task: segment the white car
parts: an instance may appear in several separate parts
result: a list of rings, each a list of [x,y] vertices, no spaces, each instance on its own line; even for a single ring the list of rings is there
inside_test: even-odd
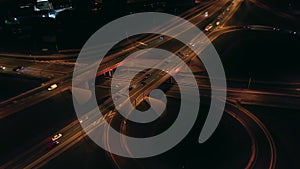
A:
[[[204,16],[207,17],[208,17],[208,12],[205,12]]]
[[[52,84],[49,88],[48,86],[48,91],[51,91],[57,88],[59,86],[56,84]]]
[[[205,27],[205,31],[210,31],[214,26],[211,24],[210,24]]]
[[[210,24],[205,27],[205,31],[209,31],[214,27],[212,26],[214,25]]]
[[[63,134],[59,133],[55,135],[51,138],[52,141],[56,141],[62,137],[62,135]]]
[[[78,122],[82,123],[87,120],[88,120],[88,116],[84,116],[78,120],[80,121]]]

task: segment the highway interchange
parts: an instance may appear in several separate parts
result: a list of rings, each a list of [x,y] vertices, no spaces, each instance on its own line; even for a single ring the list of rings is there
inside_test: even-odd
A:
[[[248,161],[244,168],[267,168],[271,169],[276,168],[277,154],[277,150],[272,136],[263,122],[247,109],[242,105],[256,105],[285,108],[299,109],[299,104],[300,98],[298,94],[298,84],[294,84],[295,87],[283,83],[276,84],[281,91],[271,90],[274,85],[266,82],[255,82],[265,87],[254,89],[235,87],[248,82],[237,79],[227,79],[227,83],[230,84],[227,89],[227,98],[219,98],[226,103],[225,112],[238,121],[246,130],[251,141],[251,154],[248,158]],[[8,68],[2,73],[13,74],[18,74],[49,79],[38,87],[4,101],[0,101],[0,119],[6,118],[40,102],[71,89],[72,85],[71,79],[74,66],[74,55],[64,56],[68,59],[54,59],[58,56],[50,56],[48,60],[44,58],[43,60],[33,56],[21,56],[12,58],[5,54],[0,59],[0,63]],[[118,115],[112,108],[114,104],[111,97],[99,105],[99,109],[104,111],[104,118],[99,119],[92,109],[85,116],[89,118],[83,122],[87,124],[85,133],[77,119],[55,133],[63,133],[63,137],[60,140],[60,144],[49,150],[45,145],[49,138],[36,145],[14,159],[2,164],[1,168],[39,168],[60,155],[80,141],[88,134],[92,132],[102,125],[106,125],[105,120],[112,126],[116,125],[124,135],[127,131],[126,119],[122,119],[122,123],[114,122]],[[215,24],[215,18],[221,18],[220,24],[205,32],[208,38],[213,41],[222,35],[230,32],[246,30],[261,31],[279,31],[275,28],[261,25],[247,25],[243,26],[227,25],[227,23],[234,15],[244,1],[240,0],[229,1],[222,0],[210,2],[200,7],[195,7],[184,13],[180,16],[201,28],[208,25],[207,20],[211,16],[211,24]],[[190,64],[191,69],[196,69],[197,72],[206,72],[203,66],[193,68],[193,65],[199,65],[199,61],[193,61],[194,55],[187,46],[177,45],[172,45],[172,39],[166,37],[163,41],[158,41],[159,36],[149,36],[143,39],[133,39],[130,44],[126,43],[126,49],[117,52],[105,58],[99,68],[97,76],[107,75],[113,69],[123,64],[123,59],[130,53],[146,47],[152,48],[165,46],[178,55],[181,59]],[[124,102],[132,102],[136,105],[138,105],[147,98],[147,94],[165,83],[170,81],[170,74],[174,73],[184,79],[188,82],[189,76],[186,76],[184,70],[177,72],[181,65],[177,63],[173,63],[162,67],[170,73],[165,73],[158,70],[146,70],[141,77],[137,77],[131,84],[137,84],[130,94],[130,99],[125,99]],[[207,74],[194,75],[200,90],[201,96],[210,98],[211,88]],[[168,97],[181,98],[178,94],[178,86],[174,85],[167,93]],[[81,78],[85,86],[93,77],[87,77],[83,70]],[[17,73],[11,69],[17,65],[22,65],[26,68]],[[109,128],[107,126],[106,135],[102,136],[104,140],[107,140],[107,147],[109,147]],[[58,84],[57,90],[49,91],[47,90],[51,84]],[[142,86],[141,82],[146,74],[152,74]],[[118,157],[112,154],[109,154],[118,167]],[[300,34],[296,31],[280,29],[282,31],[291,34]],[[198,45],[202,43],[196,39],[191,41],[191,45]],[[224,91],[225,89],[219,86],[215,86],[216,91]],[[126,146],[126,140],[120,140],[120,145]],[[88,70],[90,65],[83,65],[84,70]],[[209,12],[208,18],[203,14],[207,11]],[[172,25],[166,29],[166,31],[172,30]],[[110,87],[103,83],[102,87]],[[185,53],[181,57],[179,52]],[[130,67],[122,71],[129,71]],[[190,84],[186,84],[187,91]],[[122,94],[122,91],[127,89],[119,89]],[[125,81],[129,79],[122,77]],[[79,119],[84,119],[84,117],[79,117]]]

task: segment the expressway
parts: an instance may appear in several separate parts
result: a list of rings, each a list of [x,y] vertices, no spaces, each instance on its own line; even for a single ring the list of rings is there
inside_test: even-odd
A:
[[[15,165],[19,166],[17,167],[23,166],[25,169],[25,166],[30,166],[29,168],[33,166],[38,165],[37,166],[45,164],[48,161],[62,153],[61,149],[66,150],[67,149],[66,145],[67,144],[62,141],[63,142],[49,152],[48,151],[44,151],[44,155],[42,157],[41,154],[35,155],[35,151],[40,149],[40,147],[39,146],[35,147],[34,146],[32,150],[29,150],[30,153],[25,153],[27,157],[32,157],[31,160],[26,160],[21,157],[17,157],[16,160],[12,160],[12,161],[4,165],[3,168],[9,168]],[[49,91],[45,91],[45,88],[42,88],[41,91],[36,92],[37,94],[32,96],[31,92],[27,93],[30,98],[29,100],[28,97],[23,97],[23,98],[28,101],[24,105],[25,107],[29,103],[36,102],[36,100],[41,101],[39,98],[43,98],[48,96],[49,95]],[[64,129],[63,128],[64,135],[64,139],[69,140],[74,143],[77,142],[74,140],[81,140],[77,138],[79,137],[80,138],[84,136],[83,131],[76,132],[77,130],[75,129],[67,130],[70,134],[66,133]],[[62,91],[60,90],[66,89],[71,86],[69,81],[68,83],[68,78],[64,77],[61,77],[60,81],[63,81],[58,88],[54,91],[52,92],[58,93]],[[190,18],[200,18],[198,22],[200,23],[204,20],[206,20],[206,18],[198,11],[194,9],[192,9],[196,11],[193,11],[188,13],[187,12],[188,16],[193,16]],[[216,7],[211,5],[209,6],[204,10],[201,11],[205,11],[209,10],[212,14],[216,11],[220,10],[222,7],[222,5],[220,5]],[[118,59],[114,64],[104,64],[105,67],[101,69],[101,67],[99,72],[101,72],[106,69],[107,69],[108,65],[113,65],[118,64],[121,60]],[[99,122],[97,123],[98,117],[95,118],[89,117],[89,119],[93,120],[98,124]],[[144,41],[144,43],[148,43],[154,40],[153,39],[149,38],[151,39],[147,41]],[[219,2],[218,2],[224,5],[228,3],[223,1]],[[107,107],[108,103],[111,103],[111,99],[110,102],[104,103],[105,107]],[[7,112],[7,107],[12,107],[11,105],[5,107]],[[79,124],[78,126],[74,128],[80,128]],[[132,51],[135,47],[135,46],[131,48]],[[121,51],[122,55],[125,51]],[[120,53],[118,53],[118,56],[120,56]],[[38,97],[42,94],[42,97]],[[19,99],[17,103],[21,103],[19,101]],[[109,59],[112,57],[108,57]],[[42,151],[37,151],[40,152]]]
[[[274,168],[276,163],[276,148],[268,131],[264,125],[254,116],[249,112],[241,107],[239,104],[259,104],[271,106],[292,106],[286,104],[294,104],[295,109],[300,98],[297,95],[258,91],[249,89],[245,90],[232,88],[228,88],[228,100],[233,99],[234,104],[229,103],[225,111],[242,123],[243,123],[245,127],[250,126],[249,135],[254,135],[252,133],[258,133],[258,135],[263,134],[264,138],[260,138],[257,136],[253,136],[258,143],[253,143],[254,146],[260,150],[258,155],[256,149],[253,149],[254,156],[249,158],[249,162],[246,168],[251,168],[257,165],[261,168]],[[82,130],[77,120],[58,132],[65,134],[58,146],[50,150],[46,150],[40,147],[45,144],[42,143],[33,148],[26,153],[31,158],[26,161],[23,160],[24,155],[16,158],[16,159],[3,166],[3,168],[9,168],[15,166],[18,168],[31,168],[40,167],[66,150],[81,140],[86,134]],[[144,72],[145,75],[151,73],[152,75],[147,81],[146,85],[139,85],[131,91],[131,97],[136,100],[135,104],[138,104],[143,101],[145,96],[151,91],[162,84],[170,78],[170,74],[150,70]],[[100,125],[105,125],[104,120],[108,121],[112,120],[115,115],[111,108],[113,105],[112,99],[109,99],[99,107],[106,111],[105,119],[100,119],[92,113],[92,111],[87,114],[92,116],[84,123],[90,123],[87,130],[91,132]],[[241,28],[234,27],[229,29],[224,26],[226,22],[222,22],[219,28],[214,29],[207,33],[208,36],[212,41],[224,33],[226,28],[229,31],[235,30]],[[196,76],[197,81],[203,85],[199,85],[200,91],[203,90],[204,93],[210,90],[210,88],[207,84],[208,80],[200,76]],[[234,14],[238,7],[239,3],[235,2],[233,7],[226,16],[224,21],[228,21]],[[121,59],[112,63],[108,62],[107,67],[100,68],[99,75],[104,73],[108,68],[111,69],[111,65],[116,65],[120,63]],[[260,161],[256,156],[270,156],[270,163],[265,164],[265,161]],[[68,89],[71,83],[67,79],[63,79],[62,89]],[[178,63],[174,63],[173,65],[167,68],[170,72],[175,71],[179,68]],[[270,153],[262,151],[265,144],[268,144],[270,148]],[[250,26],[250,29],[267,29],[254,26]],[[140,82],[143,78],[143,77],[135,79],[133,83]],[[181,58],[188,62],[192,56]],[[126,127],[125,122],[121,124],[125,133]],[[201,23],[204,19],[200,19],[197,25]],[[177,51],[186,51],[182,48]],[[144,44],[150,44],[146,40]],[[235,98],[242,98],[236,101]],[[236,83],[236,79],[231,81]],[[287,100],[283,104],[282,100]],[[194,21],[198,19],[193,17]],[[249,27],[245,27],[244,29],[249,29]],[[57,93],[61,92],[57,89]],[[44,94],[40,96],[46,97]],[[37,100],[37,98],[33,98],[33,100]],[[220,90],[225,90],[221,88]],[[172,89],[176,91],[177,89]]]
[[[50,79],[52,78],[61,76],[72,73],[73,67],[74,67],[74,63],[51,61],[30,60],[25,59],[5,58],[1,58],[0,56],[0,60],[1,66],[3,66],[7,68],[5,70],[1,70],[1,73],[12,74],[18,74],[26,76],[34,77],[43,79],[44,78]],[[16,72],[13,69],[18,66],[22,66],[25,68],[22,70]]]
[[[257,125],[258,130],[261,129],[265,135],[267,139],[263,142],[259,142],[259,144],[253,143],[254,148],[252,150],[254,155],[249,158],[248,166],[247,164],[246,168],[252,168],[257,165],[260,168],[268,168],[272,169],[276,167],[276,148],[273,140],[270,134],[264,125],[255,117],[250,113],[246,112],[245,110],[240,114],[232,114],[238,112],[237,110],[231,111],[226,108],[225,112],[227,112],[240,121],[243,119],[248,122],[246,126],[252,126]],[[152,77],[149,81],[150,87],[148,85],[142,86],[138,90],[142,91],[142,97],[146,95],[166,81],[168,79],[169,79],[168,75],[161,75],[161,71],[155,74],[154,70]],[[126,140],[120,138],[120,145],[119,149],[125,148],[130,154],[130,148],[127,147]],[[109,140],[110,128],[107,128],[107,134],[105,139],[108,147],[110,147],[110,143],[111,141],[115,142],[117,140]],[[266,160],[259,161],[257,156],[261,157],[265,157],[269,155],[270,153],[270,163],[262,164]],[[126,118],[125,121],[117,124],[121,125],[121,133],[126,134]],[[252,128],[250,129],[259,135],[256,135],[256,138],[251,137],[251,140],[260,140],[257,138],[261,138],[258,131]],[[111,153],[110,154],[111,157],[116,164],[116,166],[119,166],[116,156]],[[172,72],[172,69],[176,71],[180,67],[176,67],[176,64],[168,69]],[[270,145],[270,152],[265,151],[264,145]],[[135,99],[135,105],[141,102],[138,98],[134,97]],[[260,154],[258,156],[256,153],[256,149],[259,149]],[[248,115],[250,118],[250,120],[243,116],[244,115]],[[254,124],[250,124],[251,120],[252,120]],[[110,125],[114,124],[110,120]],[[182,58],[182,59],[186,61],[186,58]],[[133,94],[130,96],[132,97],[135,95]],[[190,92],[193,93],[193,91]]]
[[[251,89],[247,88],[248,81],[243,81],[235,79],[227,79],[227,82],[229,85],[227,89],[227,97],[231,99],[235,99],[237,101],[241,104],[246,105],[257,105],[271,107],[285,108],[289,108],[300,109],[299,104],[300,99],[297,88],[299,87],[299,83],[291,84],[279,83],[277,84],[264,82],[262,81],[253,82],[253,86],[258,85],[256,88],[252,87]],[[202,75],[196,75],[195,78],[196,79],[200,89],[200,91],[206,91],[210,89],[209,79]],[[174,96],[180,97],[175,92],[179,90],[177,86],[173,86],[168,92]],[[188,74],[181,77],[187,81],[188,81]],[[189,88],[189,84],[187,82],[186,86],[187,90]],[[224,90],[224,88],[217,88],[217,90]],[[280,89],[280,92],[277,90]]]
[[[154,89],[155,88],[166,81],[170,76],[170,75],[166,73],[156,72],[158,71],[154,72],[153,73],[152,77],[156,77],[158,79],[150,79],[152,83],[147,84],[144,86],[140,86],[134,89],[131,93],[134,92],[134,94],[131,94],[131,97],[135,98],[135,104],[137,105],[144,100],[145,93],[143,92],[149,93],[153,88],[154,85]],[[65,145],[66,141],[53,149],[49,152],[42,156],[38,155],[41,158],[36,159],[35,161],[31,163],[27,166],[28,168],[37,167],[42,165],[56,156],[51,153],[54,150],[56,155],[60,154],[59,148],[62,147],[68,148]],[[72,131],[77,131],[77,133],[72,135],[71,140],[81,136],[84,135],[82,131],[78,131],[73,129]],[[178,68],[181,66],[177,67],[175,66],[179,64],[178,63],[174,63],[169,65],[173,66],[171,67],[166,69],[170,71],[174,70],[178,72]],[[103,107],[108,107],[109,109],[111,104],[113,106],[112,100],[109,100],[105,103],[101,104],[106,106]],[[97,118],[89,117],[89,118],[96,122],[100,120],[96,117]],[[136,97],[139,97],[141,91],[143,91],[142,98],[141,98],[137,100]],[[189,55],[182,57],[183,60],[188,61],[189,57],[186,57]],[[65,135],[65,139],[68,139],[68,133],[66,137]],[[104,122],[99,122],[97,123],[101,124]],[[95,125],[95,122],[90,123]],[[33,149],[31,152],[35,152]],[[16,164],[14,163],[9,163],[12,164]],[[108,110],[106,111],[110,111],[112,110]],[[75,143],[74,140],[73,143]],[[36,157],[38,156],[33,156]],[[21,158],[16,158],[19,159]]]
[[[71,74],[67,74],[67,75],[54,78],[39,87],[26,92],[8,100],[2,104],[0,104],[0,118],[4,118],[10,115],[20,111],[28,107],[38,103],[59,93],[70,89],[71,85]],[[105,57],[102,61],[98,71],[98,76],[107,72],[119,65],[127,55],[129,52],[133,52],[143,47],[140,42],[136,42],[131,44],[123,50],[117,52]],[[186,19],[195,21],[197,19],[197,25],[208,19],[203,15],[203,11],[209,11],[213,15],[222,9],[231,4],[226,1],[219,1],[215,3],[208,3],[202,7],[194,8],[183,14],[182,13],[182,17]],[[152,43],[153,41],[157,42],[158,36],[150,36],[143,40],[143,44],[153,44],[148,46],[154,48],[170,40],[166,38],[163,42],[156,43]],[[163,26],[162,29],[168,31],[172,31],[173,27],[179,26],[174,21]],[[59,84],[58,88],[50,94],[46,89],[54,83]],[[87,66],[82,64],[83,69],[82,72],[88,71],[90,67],[97,66],[99,65],[91,65]],[[84,73],[82,75],[83,78],[82,81],[87,79]],[[90,79],[95,77],[89,77]],[[184,32],[185,30],[181,30]]]

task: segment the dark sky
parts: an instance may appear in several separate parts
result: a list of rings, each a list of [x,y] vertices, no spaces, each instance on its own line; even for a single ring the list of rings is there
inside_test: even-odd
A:
[[[0,0],[0,7],[6,6],[10,4],[13,4],[17,1],[15,0]]]
[[[0,0],[0,9],[3,9],[1,10],[11,8],[16,6],[16,4],[19,4],[17,3],[23,1],[21,0]],[[30,0],[26,0],[28,1]]]

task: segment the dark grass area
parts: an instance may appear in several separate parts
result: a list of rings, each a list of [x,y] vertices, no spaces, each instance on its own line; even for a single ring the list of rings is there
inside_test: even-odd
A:
[[[299,66],[298,44],[300,44],[300,37],[281,32],[251,31],[237,31],[239,32],[229,33],[222,36],[213,43],[219,54],[223,63],[227,77],[235,77],[245,79],[251,77],[252,79],[266,81],[291,82],[299,82],[299,75],[300,71]]]
[[[299,31],[300,27],[300,5],[299,1],[291,1],[292,7],[289,7],[289,2],[285,0],[260,0],[253,4],[251,1],[245,1],[238,10],[234,17],[226,25],[264,25],[273,27],[277,27],[289,29]]]
[[[282,168],[295,169],[299,168],[299,162],[298,162],[300,154],[300,148],[299,144],[300,140],[300,133],[299,135],[300,126],[299,121],[300,117],[299,110],[286,109],[255,106],[247,106],[248,109],[254,114],[263,122],[270,132],[275,142],[277,150],[278,157],[277,164],[277,168],[280,169]]]
[[[60,129],[72,121],[76,119],[76,115],[74,111],[70,92],[65,92],[44,101],[39,104],[26,109],[19,112],[4,119],[0,119],[0,133],[1,137],[0,144],[0,162],[10,160],[18,154],[40,142],[46,138],[50,138]]]
[[[0,82],[1,80],[0,87],[0,93],[1,93],[0,97],[0,101],[3,101],[7,99],[22,93],[26,91],[34,88],[39,86],[41,83],[45,81],[46,80],[37,79],[33,78],[29,78],[19,75],[14,75],[0,74]]]
[[[65,152],[61,155],[48,163],[44,166],[41,168],[46,169],[54,169],[52,168],[59,169],[71,168],[78,169],[115,169],[114,165],[106,154],[106,152],[98,147],[94,142],[87,137],[84,138],[84,139],[70,149]]]

